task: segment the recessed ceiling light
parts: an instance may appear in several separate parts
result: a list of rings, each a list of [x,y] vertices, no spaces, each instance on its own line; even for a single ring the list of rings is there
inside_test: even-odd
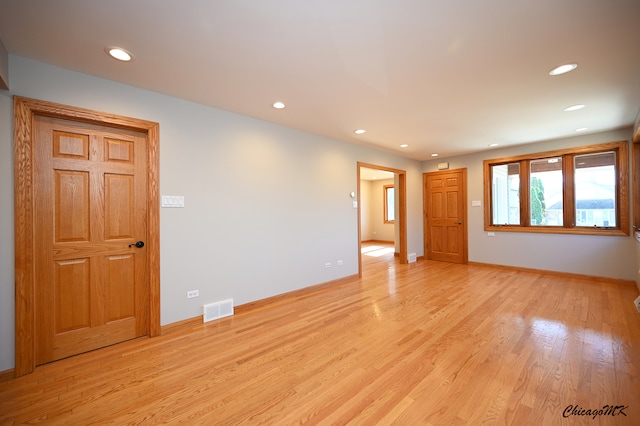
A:
[[[406,148],[410,145],[406,144],[401,144],[400,147],[402,148]]]
[[[358,129],[354,131],[354,133],[360,135],[365,133],[367,131],[363,129]]]
[[[573,105],[568,107],[563,110],[567,112],[576,111],[582,109],[586,106],[582,104],[577,104],[579,105]]]
[[[285,104],[282,102],[278,101],[273,104],[273,107],[277,109],[283,109],[285,108]]]
[[[576,69],[578,65],[574,63],[569,63],[571,64],[565,64],[557,67],[553,69],[549,72],[549,75],[554,76],[563,74],[567,73]]]
[[[434,153],[433,153],[432,152],[431,157],[436,157],[440,154]]]
[[[492,143],[487,146],[491,147],[495,147],[499,145],[498,143]]]
[[[579,128],[574,131],[579,132],[583,132],[589,129],[586,127],[581,127],[583,128]]]
[[[116,47],[107,47],[105,50],[110,56],[118,60],[125,62],[132,61],[133,59],[133,55],[129,52],[124,49]]]

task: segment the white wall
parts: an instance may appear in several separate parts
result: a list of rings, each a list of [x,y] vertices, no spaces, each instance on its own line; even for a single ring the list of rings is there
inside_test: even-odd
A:
[[[419,162],[361,146],[346,143],[63,69],[15,56],[9,56],[11,92],[0,91],[0,288],[0,372],[14,367],[13,173],[13,117],[12,96],[17,95],[160,122],[160,185],[161,195],[185,195],[185,209],[160,209],[161,271],[161,325],[201,315],[202,304],[230,298],[238,305],[312,285],[356,274],[358,266],[357,213],[349,194],[357,188],[357,161],[408,171],[408,251],[422,253],[422,167]],[[186,291],[200,289],[200,298],[186,300]],[[325,262],[335,263],[343,259],[343,266],[324,269]]]
[[[525,145],[509,148],[489,150],[485,152],[447,158],[451,169],[467,168],[469,244],[469,261],[573,273],[630,280],[634,280],[635,250],[633,237],[624,237],[497,232],[495,237],[489,237],[484,230],[483,207],[470,207],[473,200],[483,200],[483,160],[581,146],[585,146],[600,143],[631,140],[631,128],[625,129]],[[441,159],[425,162],[423,171],[427,172],[436,171],[438,163]]]
[[[0,371],[14,367],[14,320],[15,316],[14,301],[14,230],[13,207],[13,119],[11,114],[12,108],[12,99],[8,91],[0,90]]]
[[[386,241],[395,242],[394,224],[384,223],[384,213],[383,208],[384,202],[383,185],[394,185],[394,179],[361,181],[361,199],[364,194],[363,187],[367,188],[366,192],[367,196],[366,204],[361,207],[366,210],[367,219],[366,228],[363,220],[363,232],[362,241],[371,240]],[[363,237],[367,234],[367,238]]]
[[[360,180],[360,208],[361,220],[360,224],[361,228],[361,241],[373,240],[373,233],[371,227],[371,196],[372,198],[370,181],[364,180]]]

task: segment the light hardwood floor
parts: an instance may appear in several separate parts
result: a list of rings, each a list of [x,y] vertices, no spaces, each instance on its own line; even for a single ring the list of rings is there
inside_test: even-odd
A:
[[[240,309],[235,316],[205,324],[190,323],[173,328],[169,333],[153,339],[143,338],[38,367],[34,374],[0,383],[0,424],[38,423],[73,425],[102,424],[180,424],[191,425],[276,424],[397,424],[402,425],[503,424],[526,425],[608,424],[640,425],[640,316],[631,304],[638,292],[633,286],[478,266],[470,266],[424,261],[402,266],[389,254],[386,259],[363,256],[364,268],[363,278],[318,287]],[[607,405],[627,407],[612,416],[569,416],[568,405],[593,410]]]

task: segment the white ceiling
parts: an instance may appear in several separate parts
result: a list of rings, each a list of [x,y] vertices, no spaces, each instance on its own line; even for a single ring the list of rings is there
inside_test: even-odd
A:
[[[379,180],[394,179],[395,173],[382,170],[360,167],[360,179],[369,181],[374,180]]]
[[[632,125],[640,106],[640,0],[271,0],[0,0],[0,39],[10,53],[349,142],[371,145],[419,160],[428,159],[433,152],[446,156],[488,149],[489,144],[511,145],[576,135],[576,128],[588,127],[590,133]],[[105,46],[120,46],[134,53],[136,61],[124,64],[106,56]],[[579,63],[578,69],[562,76],[549,77],[548,70],[567,62]],[[583,111],[563,112],[565,106],[587,104]],[[270,106],[278,99],[288,106],[280,111]],[[360,127],[368,131],[359,137],[352,132]]]

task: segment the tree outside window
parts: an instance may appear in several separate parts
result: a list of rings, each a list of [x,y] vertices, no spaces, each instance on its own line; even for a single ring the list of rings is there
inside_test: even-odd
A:
[[[545,211],[546,209],[544,197],[544,187],[541,179],[536,177],[532,177],[531,182],[531,221],[532,225],[545,225]]]

